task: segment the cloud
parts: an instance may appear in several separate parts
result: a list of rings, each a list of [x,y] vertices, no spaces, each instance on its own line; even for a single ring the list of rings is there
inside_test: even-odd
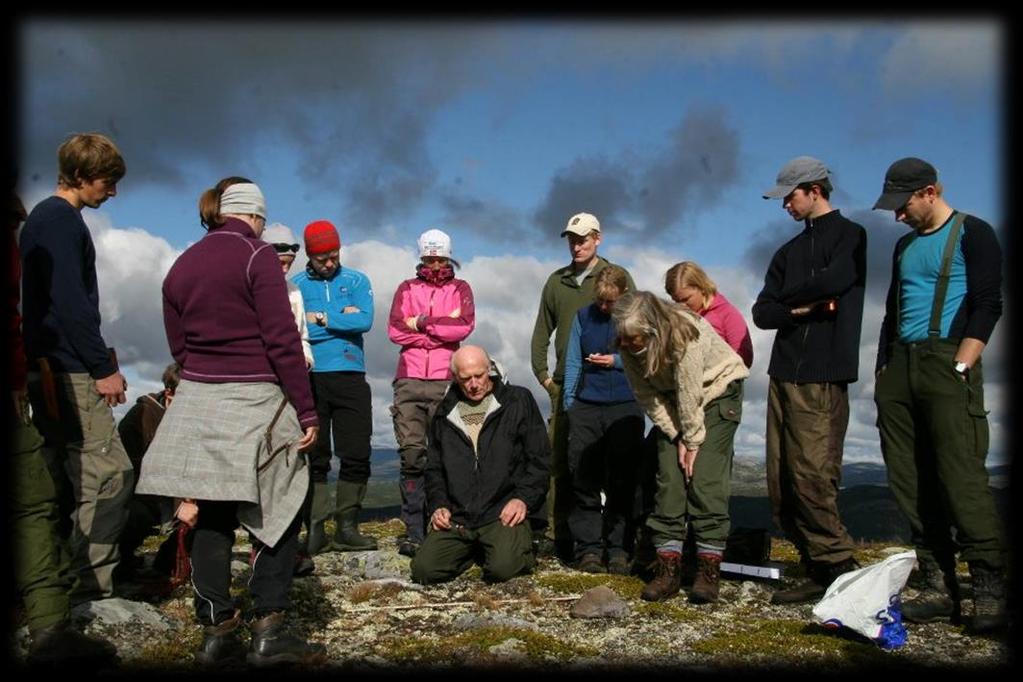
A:
[[[557,232],[553,227],[564,225],[569,217],[581,210],[595,214],[604,226],[635,239],[649,238],[674,227],[698,206],[712,204],[737,178],[739,148],[738,133],[729,125],[725,111],[712,107],[694,107],[687,110],[676,127],[667,134],[662,150],[645,160],[634,152],[621,152],[618,158],[597,157],[579,158],[554,174],[546,195],[533,214],[534,223],[552,240]]]
[[[302,150],[294,171],[318,192],[328,188],[341,193],[351,222],[384,221],[419,203],[437,175],[426,147],[427,131],[437,110],[473,79],[477,66],[466,58],[478,39],[470,32],[442,28],[424,31],[409,26],[268,22],[240,25],[224,22],[71,22],[34,19],[21,25],[22,113],[26,176],[50,177],[53,150],[70,132],[100,130],[114,137],[128,162],[132,181],[185,188],[190,168],[259,168],[261,150],[280,141],[281,147]]]
[[[92,235],[96,253],[96,266],[100,297],[101,331],[107,344],[116,349],[120,364],[134,367],[138,374],[160,376],[168,363],[172,362],[164,330],[162,306],[162,283],[167,272],[181,252],[175,249],[166,241],[139,228],[119,229],[112,226],[105,213],[89,211],[83,215]]]
[[[521,244],[523,233],[527,229],[522,211],[495,199],[483,199],[463,194],[455,187],[447,187],[441,191],[441,203],[443,211],[441,222],[442,228],[454,237],[453,230],[466,230],[471,229],[473,233],[485,235],[489,242],[502,245]],[[456,249],[454,257],[458,258]]]
[[[977,21],[964,23],[958,19],[955,23],[939,22],[913,26],[900,35],[882,57],[879,66],[881,83],[887,93],[910,97],[932,90],[936,83],[951,91],[972,91],[990,82],[990,74],[996,73],[1003,58],[1004,34],[1000,27],[993,21]]]

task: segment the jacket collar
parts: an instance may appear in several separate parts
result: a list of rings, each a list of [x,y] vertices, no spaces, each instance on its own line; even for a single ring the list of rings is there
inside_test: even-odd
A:
[[[572,263],[570,263],[560,270],[561,280],[574,284],[576,279],[580,273],[575,271]],[[607,265],[607,261],[603,258],[597,255],[596,260],[587,278],[596,277],[603,268]]]
[[[835,223],[841,216],[839,209],[835,209],[814,219],[807,218],[804,222],[807,230],[814,228],[826,227]]]
[[[326,278],[322,276],[312,267],[311,263],[307,263],[305,271],[310,279],[318,281],[332,281],[339,275],[342,270],[342,266],[340,264],[331,276]]]
[[[214,228],[208,231],[211,233],[216,232],[230,232],[239,234],[243,236],[255,239],[257,238],[253,229],[249,224],[239,219],[231,217],[226,217],[223,225]]]

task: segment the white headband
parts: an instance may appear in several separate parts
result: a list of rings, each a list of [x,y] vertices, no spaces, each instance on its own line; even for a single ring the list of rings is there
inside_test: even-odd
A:
[[[259,187],[253,183],[241,183],[232,185],[225,189],[221,196],[220,203],[220,215],[230,214],[245,215],[254,214],[266,218],[265,200]]]

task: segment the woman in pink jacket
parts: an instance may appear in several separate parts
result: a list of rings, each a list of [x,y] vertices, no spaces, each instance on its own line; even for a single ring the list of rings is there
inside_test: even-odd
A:
[[[394,400],[391,411],[401,461],[400,484],[402,499],[401,517],[406,527],[406,535],[399,540],[399,553],[412,557],[424,538],[426,529],[424,480],[428,426],[451,381],[450,357],[475,327],[475,314],[472,290],[467,282],[454,277],[454,269],[460,265],[451,257],[451,239],[442,230],[430,229],[417,239],[421,260],[415,277],[402,282],[395,293],[388,320],[388,334],[391,341],[401,346],[394,383]]]
[[[690,261],[683,261],[672,266],[667,272],[665,278],[666,293],[677,303],[683,304],[707,320],[714,329],[741,358],[748,369],[753,363],[753,347],[748,327],[741,313],[717,289],[714,283],[700,266]]]

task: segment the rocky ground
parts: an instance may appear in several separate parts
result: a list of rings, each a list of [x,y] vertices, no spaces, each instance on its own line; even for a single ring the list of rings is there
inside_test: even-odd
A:
[[[682,669],[707,672],[760,671],[781,668],[802,672],[854,672],[873,667],[949,667],[989,669],[1010,666],[1012,653],[1006,637],[976,637],[953,624],[910,625],[908,642],[890,653],[843,631],[830,631],[815,623],[810,604],[784,607],[769,605],[772,582],[728,579],[722,583],[720,604],[691,606],[684,594],[661,604],[641,601],[642,581],[639,577],[581,574],[552,559],[541,560],[534,574],[496,585],[482,583],[478,566],[449,584],[425,587],[409,582],[408,559],[395,552],[400,521],[363,524],[363,531],[378,537],[381,549],[373,552],[325,554],[315,557],[315,574],[294,580],[292,620],[299,632],[327,646],[329,660],[320,672],[364,672],[388,674],[427,668],[515,667],[567,673],[590,670],[607,672],[638,668],[656,672]],[[167,597],[148,602],[127,600],[140,594],[127,585],[122,598],[84,605],[75,612],[87,631],[112,640],[119,651],[125,672],[197,672],[192,654],[201,640],[201,628],[192,621],[191,589],[184,585]],[[243,609],[247,606],[248,548],[240,533],[234,565],[234,588]],[[786,564],[786,580],[798,576],[799,568],[791,544],[775,539],[770,559]],[[865,566],[901,549],[873,543],[857,549],[857,559]],[[24,656],[26,630],[18,629],[11,644],[16,659]],[[150,560],[159,540],[153,540],[144,549]],[[961,578],[969,597],[969,576],[961,565]],[[905,588],[903,598],[914,595],[912,587]]]

